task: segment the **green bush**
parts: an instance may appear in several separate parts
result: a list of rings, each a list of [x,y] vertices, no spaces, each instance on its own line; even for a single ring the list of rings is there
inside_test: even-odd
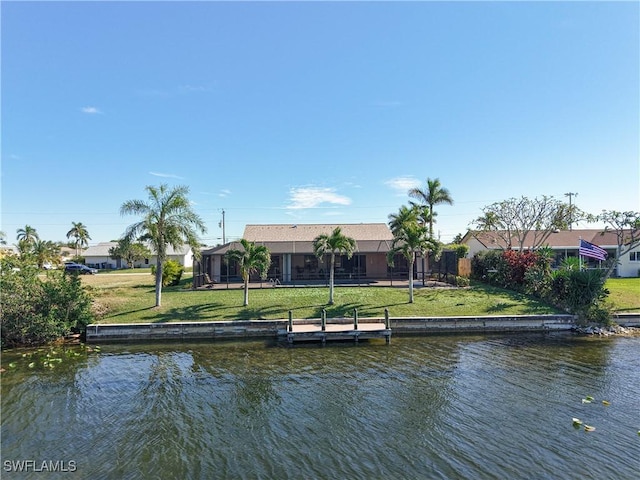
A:
[[[15,265],[15,261],[2,258],[1,262],[2,294],[0,302],[0,325],[2,346],[36,345],[51,341],[73,332],[81,332],[93,318],[91,310],[92,298],[83,286],[77,274],[65,274],[61,271],[48,272],[46,279],[42,280],[38,276],[39,271],[26,265]]]
[[[516,291],[523,292],[543,300],[570,313],[577,315],[580,322],[591,322],[606,324],[610,321],[610,311],[604,302],[609,292],[604,288],[605,274],[603,270],[580,270],[579,258],[564,260],[559,270],[552,272],[550,268],[552,253],[549,249],[543,248],[536,251],[517,252],[512,250],[500,251],[489,251],[478,254],[472,259],[472,277],[490,284]]]
[[[170,286],[174,286],[179,284],[183,273],[185,269],[179,262],[172,260],[168,260],[163,263],[162,274],[162,286],[165,287]],[[155,276],[156,266],[152,265],[151,269],[151,273]]]

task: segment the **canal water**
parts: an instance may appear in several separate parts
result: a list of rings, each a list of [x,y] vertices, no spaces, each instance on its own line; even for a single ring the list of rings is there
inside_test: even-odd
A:
[[[458,336],[394,337],[392,342],[291,347],[257,341],[178,344],[110,345],[95,349],[80,347],[3,352],[2,362],[2,478],[171,479],[640,479],[640,337],[592,338],[562,334],[518,336]],[[585,423],[573,426],[574,416]],[[594,431],[585,432],[584,425],[596,427]]]

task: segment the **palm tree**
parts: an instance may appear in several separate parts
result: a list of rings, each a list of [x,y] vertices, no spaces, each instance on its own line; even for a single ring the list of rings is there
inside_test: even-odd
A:
[[[230,249],[226,254],[228,260],[235,260],[239,265],[244,284],[244,299],[243,306],[248,306],[248,289],[250,275],[259,273],[262,279],[265,279],[269,268],[271,264],[271,257],[270,252],[267,247],[261,245],[257,247],[254,242],[250,242],[245,239],[241,239],[240,242],[243,248],[242,250],[238,249]]]
[[[156,254],[157,258],[155,277],[155,301],[156,307],[161,307],[161,302],[163,264],[166,260],[168,246],[178,249],[187,244],[191,247],[195,258],[200,258],[200,247],[197,237],[197,232],[206,233],[206,228],[202,220],[193,210],[187,197],[189,190],[187,186],[178,186],[171,189],[164,183],[159,187],[149,186],[145,187],[150,201],[136,200],[129,200],[122,204],[120,211],[121,215],[133,214],[144,216],[141,220],[127,227],[123,238],[129,241],[140,240],[148,240]]]
[[[76,257],[80,257],[79,252],[80,248],[88,247],[88,240],[91,240],[86,227],[82,222],[72,222],[72,228],[67,232],[66,236],[68,239],[72,237],[75,239],[74,243],[76,251]]]
[[[394,257],[398,254],[403,254],[409,265],[409,303],[414,303],[413,280],[413,270],[415,262],[416,253],[420,253],[424,256],[427,251],[438,252],[439,248],[438,242],[428,235],[426,226],[419,224],[418,221],[408,221],[404,223],[394,232],[394,239],[391,248],[387,254],[387,261],[390,266],[394,267]]]
[[[313,247],[315,255],[321,260],[325,254],[330,254],[330,269],[329,286],[330,290],[329,301],[330,306],[334,304],[334,279],[335,259],[336,253],[346,254],[349,260],[357,249],[356,241],[353,238],[343,235],[340,227],[336,227],[330,235],[323,234],[316,237],[313,241]]]
[[[33,243],[31,252],[38,268],[43,268],[43,265],[47,262],[51,262],[55,264],[59,263],[60,251],[60,246],[51,241],[38,240]]]
[[[0,245],[6,245],[6,235],[4,231],[0,231]]]
[[[435,214],[433,207],[440,204],[446,204],[453,205],[453,200],[448,189],[442,187],[439,179],[430,180],[428,177],[427,182],[427,190],[422,190],[419,188],[413,188],[408,192],[409,196],[418,199],[424,206],[429,207],[427,211],[423,213],[423,222],[429,224],[428,234],[433,238],[433,226]]]
[[[17,229],[17,236],[16,238],[18,242],[23,242],[26,244],[32,244],[39,239],[36,229],[29,225],[25,225],[26,227]]]
[[[418,220],[419,214],[414,204],[411,208],[403,205],[399,210],[398,214],[389,214],[389,226],[391,230],[394,234],[400,230],[405,223],[410,222],[417,222]]]

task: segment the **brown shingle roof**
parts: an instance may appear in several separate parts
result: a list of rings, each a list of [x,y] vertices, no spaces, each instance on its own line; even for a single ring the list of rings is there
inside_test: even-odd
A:
[[[284,224],[246,225],[243,237],[248,241],[257,242],[278,242],[282,241],[311,242],[318,236],[324,234],[330,235],[336,227],[340,227],[344,236],[354,238],[356,242],[365,241],[393,241],[393,236],[387,225],[383,223],[363,223],[361,224]]]
[[[267,247],[272,255],[277,254],[295,253],[302,254],[313,254],[313,241],[318,235],[331,233],[336,227],[340,227],[344,235],[355,239],[357,244],[357,251],[363,253],[381,252],[385,253],[390,250],[393,236],[387,225],[383,223],[371,223],[367,224],[283,224],[246,225],[243,238],[258,245],[263,245]],[[204,255],[219,254],[224,254],[230,249],[242,249],[241,245],[238,241],[203,251]]]
[[[599,229],[577,229],[569,231],[563,231],[553,232],[543,244],[553,248],[578,248],[580,239],[582,239],[599,246],[612,248],[617,246],[617,238],[614,232],[605,232]],[[498,236],[491,232],[481,232],[475,234],[475,237],[488,248],[505,248],[504,241]],[[525,241],[524,248],[529,248],[533,246],[534,235],[530,233]],[[514,237],[513,247],[519,246],[517,241]]]

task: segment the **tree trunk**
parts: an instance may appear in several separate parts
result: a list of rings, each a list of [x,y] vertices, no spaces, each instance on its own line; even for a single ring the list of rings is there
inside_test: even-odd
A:
[[[330,268],[329,291],[329,304],[332,305],[334,304],[334,283],[335,259],[335,255],[332,251],[331,255],[330,264]]]
[[[413,275],[413,268],[415,261],[415,254],[414,256],[409,262],[409,303],[414,303],[414,294]]]
[[[243,306],[248,306],[249,304],[248,298],[249,286],[249,275],[247,274],[248,275],[243,275],[244,285],[244,299]]]
[[[155,280],[156,284],[156,288],[155,295],[156,299],[155,306],[160,308],[161,304],[162,281],[163,271],[163,265],[162,261],[158,258],[156,266],[156,276]]]

